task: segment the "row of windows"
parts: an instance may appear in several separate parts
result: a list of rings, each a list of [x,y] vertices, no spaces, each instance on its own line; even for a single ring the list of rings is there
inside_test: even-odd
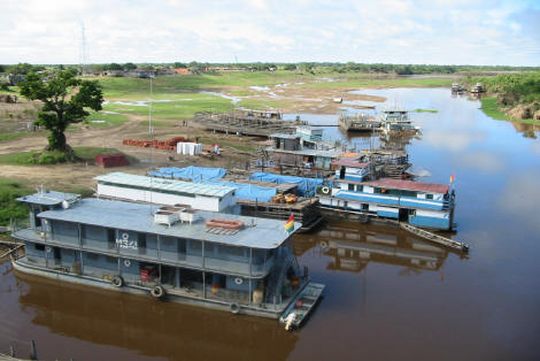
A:
[[[99,241],[113,244],[124,245],[124,248],[144,248],[157,249],[157,235],[153,234],[140,233],[131,231],[109,229],[101,227],[88,225],[81,225],[82,235],[83,240]],[[202,253],[202,241],[190,240],[167,236],[160,236],[160,248],[165,251],[172,251],[184,253],[188,247],[191,252]],[[226,255],[238,257],[249,257],[249,249],[245,247],[232,246],[220,244],[205,243],[205,253],[208,255],[214,254],[219,255]],[[52,226],[54,237],[71,237],[78,240],[79,228],[78,224],[64,221],[53,221]],[[253,252],[258,257],[264,256],[265,250],[254,249]]]

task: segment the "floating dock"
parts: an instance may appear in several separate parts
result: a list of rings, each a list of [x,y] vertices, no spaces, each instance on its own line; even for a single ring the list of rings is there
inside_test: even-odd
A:
[[[274,133],[291,133],[295,132],[297,126],[305,123],[298,121],[287,121],[280,118],[282,117],[266,117],[259,114],[254,114],[242,112],[232,112],[234,113],[220,114],[205,113],[195,115],[194,122],[202,125],[207,130],[215,132],[252,136],[259,136],[268,137]]]

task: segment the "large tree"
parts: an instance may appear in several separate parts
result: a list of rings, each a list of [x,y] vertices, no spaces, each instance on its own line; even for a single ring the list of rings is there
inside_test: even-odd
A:
[[[67,153],[70,149],[66,142],[65,131],[70,124],[82,122],[89,114],[88,109],[98,111],[102,109],[103,98],[102,89],[97,81],[84,80],[77,78],[77,71],[73,69],[59,69],[46,73],[40,73],[32,72],[28,73],[25,80],[19,84],[22,95],[29,99],[43,101],[43,106],[38,115],[36,124],[44,127],[51,132],[48,138],[48,150],[55,150]]]

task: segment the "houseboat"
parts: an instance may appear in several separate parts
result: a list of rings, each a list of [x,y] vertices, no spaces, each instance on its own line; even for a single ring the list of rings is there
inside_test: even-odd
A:
[[[13,231],[13,237],[24,242],[26,250],[24,257],[14,260],[14,268],[18,271],[68,282],[131,293],[146,294],[155,299],[168,300],[228,311],[233,313],[285,319],[290,318],[284,311],[304,314],[295,308],[303,306],[300,297],[318,300],[325,286],[310,282],[307,267],[300,267],[291,249],[291,237],[301,226],[292,220],[285,227],[282,221],[222,214],[200,211],[186,213],[184,207],[164,206],[93,198],[81,199],[78,195],[49,191],[40,192],[17,199],[29,206],[30,227]]]
[[[420,128],[413,125],[411,120],[410,120],[408,111],[400,109],[396,109],[392,110],[383,110],[380,117],[381,125],[381,129],[383,133],[388,134],[412,134],[412,135],[420,133]]]
[[[315,174],[318,176],[324,176],[330,170],[332,161],[341,156],[342,151],[338,149],[335,144],[317,140],[313,140],[313,133],[306,137],[305,131],[293,134],[275,133],[270,136],[273,142],[272,146],[265,149],[270,161],[273,166],[282,170],[285,168],[293,168],[297,173],[306,174]]]
[[[338,123],[340,128],[347,132],[369,132],[367,133],[377,132],[382,130],[382,125],[381,121],[372,116],[361,113],[359,114],[349,114],[341,113],[338,119]]]
[[[370,180],[366,177],[370,172],[369,164],[359,163],[355,164],[344,164],[336,171],[336,175],[331,182],[331,186],[321,187],[319,200],[322,208],[333,213],[338,212],[354,214],[361,219],[367,219],[372,217],[392,219],[401,222],[405,222],[418,227],[443,230],[451,230],[455,227],[453,220],[454,216],[455,194],[448,185],[419,182],[389,178]]]

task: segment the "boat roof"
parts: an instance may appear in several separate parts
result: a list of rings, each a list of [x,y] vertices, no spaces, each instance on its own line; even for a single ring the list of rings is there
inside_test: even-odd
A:
[[[300,138],[300,136],[295,134],[283,133],[274,133],[269,135],[271,136],[269,137],[273,138],[290,139],[296,139]]]
[[[159,206],[122,201],[85,198],[66,209],[51,210],[39,213],[39,218],[85,224],[137,232],[219,243],[234,246],[248,247],[262,249],[273,249],[278,247],[289,238],[291,234],[301,228],[301,224],[295,221],[293,232],[289,233],[284,228],[285,221],[270,219],[200,211],[194,213],[196,219],[191,224],[178,222],[170,226],[154,223],[154,213],[159,210]],[[233,234],[227,235],[207,232],[206,221],[213,219],[221,219],[241,221],[245,224],[244,228]]]
[[[450,186],[443,184],[429,183],[419,182],[407,180],[403,180],[388,178],[382,178],[377,180],[365,182],[361,184],[374,187],[380,187],[382,188],[393,189],[415,191],[421,192],[432,193],[444,194],[448,192]]]
[[[343,152],[336,150],[316,150],[312,149],[294,150],[289,150],[277,149],[270,147],[266,148],[267,152],[282,153],[293,154],[298,155],[313,156],[331,158],[338,158]]]
[[[71,202],[80,198],[80,194],[71,193],[67,193],[47,190],[43,190],[33,194],[17,198],[19,202],[27,203],[48,206],[53,206],[58,205],[65,201]]]
[[[366,167],[370,164],[366,162],[361,162],[357,159],[347,158],[341,158],[332,162],[333,165],[343,166],[347,167],[356,168],[364,168]]]
[[[199,183],[186,182],[177,180],[166,179],[153,177],[143,176],[120,172],[111,173],[95,177],[98,182],[103,182],[117,185],[121,185],[166,191],[171,191],[192,194],[209,197],[223,197],[235,191],[235,188],[226,186],[214,185]]]

